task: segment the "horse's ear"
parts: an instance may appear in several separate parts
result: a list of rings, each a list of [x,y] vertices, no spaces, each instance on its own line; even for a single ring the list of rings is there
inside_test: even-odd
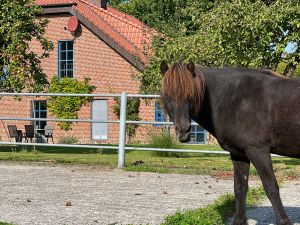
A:
[[[164,61],[162,61],[160,65],[160,68],[161,72],[163,75],[167,72],[169,68],[166,62]]]
[[[196,76],[195,71],[195,66],[193,62],[189,62],[187,65],[187,69],[191,72],[193,76]]]

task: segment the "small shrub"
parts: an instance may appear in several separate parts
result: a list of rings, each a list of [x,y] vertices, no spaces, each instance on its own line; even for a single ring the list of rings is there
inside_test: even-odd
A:
[[[164,131],[162,132],[154,132],[150,134],[149,143],[149,147],[156,148],[175,149],[180,149],[180,145],[179,144],[173,136],[171,136],[169,132]],[[186,156],[185,155],[185,154],[181,152],[171,152],[157,151],[153,151],[152,154],[153,156],[162,157],[177,157],[177,158]]]
[[[76,137],[70,136],[64,136],[66,137],[62,137],[59,139],[59,143],[62,144],[75,144],[79,141],[78,140]]]
[[[53,115],[57,118],[62,119],[78,119],[78,113],[82,106],[92,99],[89,97],[64,97],[62,96],[56,97],[57,96],[48,98],[47,106],[51,115]],[[83,81],[79,81],[73,78],[64,78],[58,79],[58,77],[54,76],[50,83],[50,86],[48,92],[51,93],[82,94],[89,94],[93,92],[97,88],[89,84],[90,79],[86,77]],[[71,130],[71,126],[73,122],[57,122],[60,128],[67,131]]]

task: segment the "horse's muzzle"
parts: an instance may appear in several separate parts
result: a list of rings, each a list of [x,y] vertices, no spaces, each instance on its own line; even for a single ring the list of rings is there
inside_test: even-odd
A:
[[[178,140],[182,143],[186,143],[190,141],[191,139],[191,133],[189,132],[187,133],[185,133],[178,135]]]

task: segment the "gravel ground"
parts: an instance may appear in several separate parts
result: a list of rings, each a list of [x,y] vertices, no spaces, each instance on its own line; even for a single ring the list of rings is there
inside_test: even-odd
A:
[[[233,180],[218,180],[208,176],[144,173],[125,172],[121,170],[105,170],[92,167],[80,166],[53,166],[41,164],[20,164],[0,163],[0,191],[0,221],[11,222],[20,225],[48,225],[78,225],[101,224],[105,225],[120,224],[160,224],[166,216],[172,214],[178,210],[183,210],[201,207],[211,203],[222,194],[233,191]],[[281,194],[288,213],[295,223],[300,225],[300,181],[287,182],[281,190]],[[249,225],[265,225],[275,223],[275,216],[268,200],[259,207],[248,211]],[[256,185],[258,181],[251,181],[250,186]],[[69,202],[73,206],[66,206]]]
[[[300,181],[286,181],[280,189],[280,194],[287,213],[289,217],[292,221],[294,225],[300,225]],[[272,207],[270,202],[267,198],[260,206],[254,208],[247,211],[248,225],[272,225],[276,224],[276,218]],[[227,225],[231,224],[232,218],[228,221]]]
[[[288,181],[290,182],[285,182],[284,186],[280,189],[280,192],[282,200],[286,210],[289,217],[294,223],[296,225],[300,225],[300,181]],[[248,225],[263,225],[276,224],[276,218],[273,209],[272,209],[270,201],[267,199],[262,205],[254,209],[248,211],[247,215],[249,219],[248,223],[250,224]]]
[[[115,224],[160,224],[166,216],[174,213],[177,209],[182,210],[201,207],[210,203],[222,194],[233,191],[233,180],[217,180],[208,176],[204,176],[169,174],[141,173],[125,172],[121,170],[101,170],[96,168],[73,166],[26,165],[0,163],[0,191],[0,221],[11,222],[21,225],[37,225],[41,224],[58,225]],[[72,206],[65,206],[69,200]]]

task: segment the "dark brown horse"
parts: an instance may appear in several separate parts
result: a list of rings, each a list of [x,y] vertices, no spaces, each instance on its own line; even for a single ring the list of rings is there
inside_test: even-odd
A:
[[[233,221],[233,225],[242,225],[247,224],[246,213],[246,195],[248,188],[249,164],[253,163],[259,174],[267,195],[271,202],[277,218],[277,223],[281,225],[291,225],[283,206],[279,193],[279,188],[273,170],[271,158],[271,153],[292,157],[300,158],[300,79],[285,79],[260,71],[247,69],[229,68],[207,68],[192,64],[175,63],[169,68],[166,63],[161,62],[161,71],[164,75],[162,86],[162,101],[166,111],[174,122],[177,135],[181,142],[186,142],[190,140],[191,120],[195,121],[212,134],[218,141],[221,147],[230,152],[234,169],[234,189],[236,201],[236,210]]]

